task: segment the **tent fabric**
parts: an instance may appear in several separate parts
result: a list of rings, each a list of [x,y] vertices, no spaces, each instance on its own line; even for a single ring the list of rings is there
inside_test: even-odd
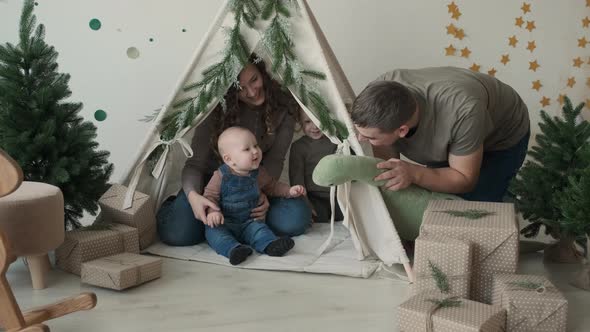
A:
[[[192,153],[189,143],[200,123],[211,113],[217,102],[212,102],[208,107],[208,111],[197,116],[192,126],[179,132],[175,138],[167,142],[161,141],[158,127],[165,115],[174,111],[172,104],[196,93],[192,91],[185,92],[182,88],[187,85],[200,80],[204,69],[220,60],[225,38],[223,29],[233,25],[234,19],[227,1],[217,15],[204,39],[196,50],[187,68],[153,124],[137,153],[131,166],[124,174],[120,182],[130,187],[128,199],[132,199],[133,189],[149,194],[156,200],[156,208],[168,197],[177,193],[181,188],[181,172],[186,160]],[[350,134],[344,142],[335,137],[329,138],[338,145],[340,153],[350,153],[350,148],[358,155],[373,155],[370,146],[360,143],[354,134],[354,127],[348,114],[347,105],[351,105],[354,98],[354,92],[308,5],[306,0],[297,0],[298,9],[296,14],[291,17],[290,22],[297,60],[305,67],[326,73],[326,80],[314,82],[313,90],[322,95],[335,118],[345,124]],[[356,253],[356,259],[377,258],[387,265],[403,264],[411,279],[411,271],[408,258],[378,188],[362,183],[353,182],[337,186],[336,195],[344,214],[343,224],[347,227]],[[271,68],[271,60],[261,43],[262,34],[269,22],[257,22],[256,29],[251,29],[246,26],[241,26],[241,33],[248,46],[266,61],[267,68]],[[161,144],[165,147],[165,152],[157,163],[152,175],[146,164],[146,160],[150,153]],[[319,125],[318,118],[300,103],[312,120]],[[329,254],[330,245],[326,244],[324,255]],[[295,91],[290,91],[298,101]],[[282,78],[272,76],[280,82]]]

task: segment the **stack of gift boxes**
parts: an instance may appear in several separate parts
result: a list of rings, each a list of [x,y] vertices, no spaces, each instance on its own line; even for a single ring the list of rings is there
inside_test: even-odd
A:
[[[123,208],[123,203],[127,188],[121,185],[115,184],[100,198],[99,203],[101,210],[101,221],[93,226],[66,232],[65,239],[62,245],[56,249],[56,264],[60,269],[80,276],[83,283],[119,290],[135,286],[160,277],[161,273],[162,259],[153,257],[140,255],[140,250],[145,249],[157,239],[153,200],[148,195],[135,191],[133,198],[132,206],[127,209]]]
[[[414,267],[415,281],[412,287],[412,297],[398,307],[400,331],[566,331],[567,300],[544,276],[516,275],[518,259],[519,229],[513,204],[441,200],[430,202],[425,213],[419,236],[415,243]]]

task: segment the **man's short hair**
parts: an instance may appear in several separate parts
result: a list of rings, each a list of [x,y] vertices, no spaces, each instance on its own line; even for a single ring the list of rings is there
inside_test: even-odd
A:
[[[353,104],[351,112],[351,118],[354,124],[365,128],[377,128],[384,132],[392,132],[408,122],[416,110],[417,104],[412,92],[406,86],[394,81],[375,81],[370,84],[358,95]]]

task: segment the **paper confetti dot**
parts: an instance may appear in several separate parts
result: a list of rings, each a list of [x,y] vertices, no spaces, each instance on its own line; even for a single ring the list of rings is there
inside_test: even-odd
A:
[[[149,41],[152,42],[154,41],[154,38],[149,38]]]
[[[186,32],[186,29],[184,28],[183,27],[182,32]]]
[[[106,112],[104,110],[98,109],[100,110],[95,111],[94,116],[96,120],[100,122],[105,120],[107,116]]]
[[[135,47],[129,47],[126,52],[128,57],[131,59],[137,59],[140,55],[140,54],[139,50]]]
[[[92,30],[96,30],[95,31],[100,29],[102,24],[101,25],[101,21],[99,19],[93,18],[94,19],[90,20],[89,25]]]

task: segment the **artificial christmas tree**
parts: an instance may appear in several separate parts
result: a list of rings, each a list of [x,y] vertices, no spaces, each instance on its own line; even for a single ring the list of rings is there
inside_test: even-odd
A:
[[[78,220],[85,210],[94,215],[98,208],[97,200],[109,187],[107,183],[114,167],[106,161],[110,153],[97,150],[96,127],[90,122],[85,122],[78,114],[82,107],[81,103],[64,102],[71,94],[68,85],[70,75],[57,72],[58,66],[56,62],[58,54],[53,47],[46,44],[44,40],[45,30],[43,24],[37,25],[33,11],[35,2],[28,0],[24,2],[20,25],[19,42],[16,46],[9,43],[0,47],[0,146],[17,161],[23,170],[25,180],[48,183],[59,187],[63,193],[65,205],[65,228],[75,228],[80,225]]]
[[[550,261],[566,263],[573,263],[580,262],[582,256],[575,246],[576,237],[581,235],[573,223],[563,216],[564,212],[561,199],[572,183],[579,180],[583,170],[590,165],[590,149],[588,148],[590,136],[590,124],[584,120],[578,120],[584,103],[579,104],[575,109],[569,99],[564,97],[563,118],[551,117],[545,112],[541,111],[542,122],[540,126],[542,133],[536,136],[537,145],[528,152],[532,159],[527,162],[511,185],[511,192],[516,196],[518,208],[530,223],[521,232],[526,237],[534,237],[539,233],[541,226],[545,225],[545,233],[560,241],[545,249],[545,258]]]

